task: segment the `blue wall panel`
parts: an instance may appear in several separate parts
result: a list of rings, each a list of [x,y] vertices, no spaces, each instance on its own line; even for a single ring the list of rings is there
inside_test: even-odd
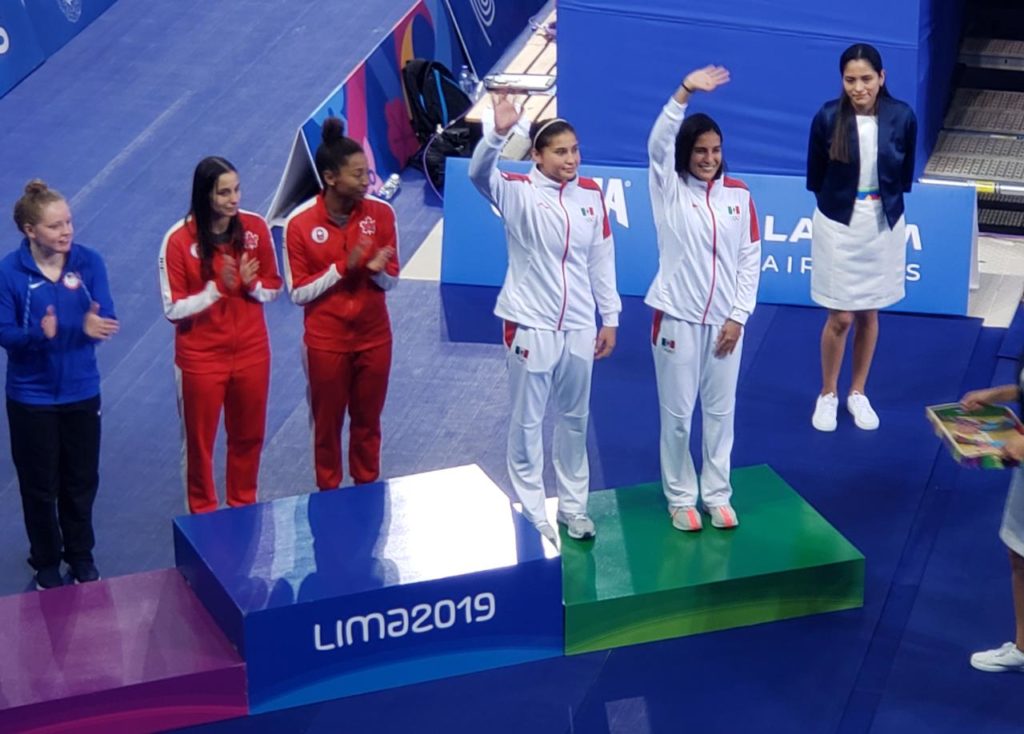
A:
[[[680,6],[670,0],[650,0],[628,6],[608,1],[567,0],[559,4],[559,111],[578,127],[583,153],[590,162],[615,165],[646,165],[645,139],[659,109],[686,73],[708,63],[726,65],[732,72],[732,82],[711,95],[697,95],[693,109],[710,113],[724,129],[727,160],[734,169],[762,173],[804,174],[809,120],[824,101],[841,93],[838,57],[850,43],[867,40],[878,47],[884,58],[890,91],[913,106],[922,120],[922,133],[918,149],[918,171],[922,170],[946,101],[960,13],[923,12],[918,4],[866,0],[852,14],[847,6],[790,0],[780,3],[742,0],[724,5]],[[595,47],[612,49],[614,53],[594,54]]]
[[[0,97],[4,94],[40,64],[45,58],[37,39],[28,14],[21,0],[0,0]]]

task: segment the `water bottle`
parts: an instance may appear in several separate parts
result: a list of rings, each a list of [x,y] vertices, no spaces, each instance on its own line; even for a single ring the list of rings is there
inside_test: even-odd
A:
[[[401,182],[399,173],[394,173],[390,175],[382,186],[378,193],[378,197],[386,201],[392,200],[397,194],[400,188]]]
[[[474,102],[477,98],[477,94],[478,80],[475,74],[470,69],[468,65],[463,64],[460,71],[458,81],[460,89]]]

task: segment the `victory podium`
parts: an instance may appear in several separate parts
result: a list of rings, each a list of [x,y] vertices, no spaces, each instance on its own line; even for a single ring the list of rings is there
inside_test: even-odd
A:
[[[505,494],[475,465],[398,478],[382,483],[290,497],[246,507],[174,520],[175,562],[198,596],[246,660],[250,710],[256,713],[562,655],[564,642],[560,559],[556,550],[510,504]]]
[[[580,653],[863,606],[864,556],[771,469],[763,465],[733,470],[734,505],[741,523],[735,530],[717,530],[705,519],[705,529],[695,533],[680,532],[671,526],[660,482],[591,493],[588,507],[599,531],[594,542],[562,541],[566,654]]]
[[[244,664],[175,568],[44,591],[0,597],[0,732],[60,734],[132,734],[161,731],[247,715]]]

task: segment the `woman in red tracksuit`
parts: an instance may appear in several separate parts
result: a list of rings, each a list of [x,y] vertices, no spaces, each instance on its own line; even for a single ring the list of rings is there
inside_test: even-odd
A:
[[[260,216],[240,209],[239,175],[233,165],[219,156],[202,159],[195,169],[189,215],[169,230],[160,249],[159,268],[165,316],[175,324],[175,359],[184,442],[183,470],[189,510],[194,513],[213,511],[219,506],[212,471],[212,454],[222,407],[227,438],[226,496],[229,507],[255,503],[260,457],[263,443],[270,368],[270,351],[262,305],[277,297],[282,285],[269,228]]]
[[[319,490],[336,488],[342,483],[341,432],[346,410],[350,419],[349,472],[355,484],[375,482],[380,475],[381,417],[386,395],[392,352],[392,335],[384,293],[396,285],[399,272],[397,231],[393,209],[382,201],[366,196],[370,184],[368,160],[359,143],[345,136],[341,120],[329,117],[323,122],[322,141],[315,155],[315,163],[324,191],[295,210],[284,227],[285,277],[293,302],[304,307],[304,344],[314,436],[315,479]]]

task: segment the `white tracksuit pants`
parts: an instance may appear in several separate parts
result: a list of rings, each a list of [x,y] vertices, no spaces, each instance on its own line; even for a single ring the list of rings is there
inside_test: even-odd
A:
[[[657,312],[652,333],[652,343],[660,408],[660,456],[663,488],[670,508],[697,505],[698,486],[694,463],[689,451],[691,422],[698,394],[701,401],[703,428],[703,463],[700,481],[700,494],[705,506],[712,507],[729,504],[732,493],[730,482],[731,454],[734,438],[734,409],[743,338],[742,334],[732,354],[721,358],[713,356],[721,326],[693,324]]]
[[[552,454],[557,486],[559,511],[569,516],[586,512],[589,487],[589,468],[586,444],[592,369],[597,328],[568,331],[550,331],[506,324],[507,361],[511,398],[511,414],[508,441],[507,468],[513,487],[524,508],[525,516],[535,524],[546,519],[543,477],[543,419],[549,395],[553,393],[558,418],[554,430]]]

